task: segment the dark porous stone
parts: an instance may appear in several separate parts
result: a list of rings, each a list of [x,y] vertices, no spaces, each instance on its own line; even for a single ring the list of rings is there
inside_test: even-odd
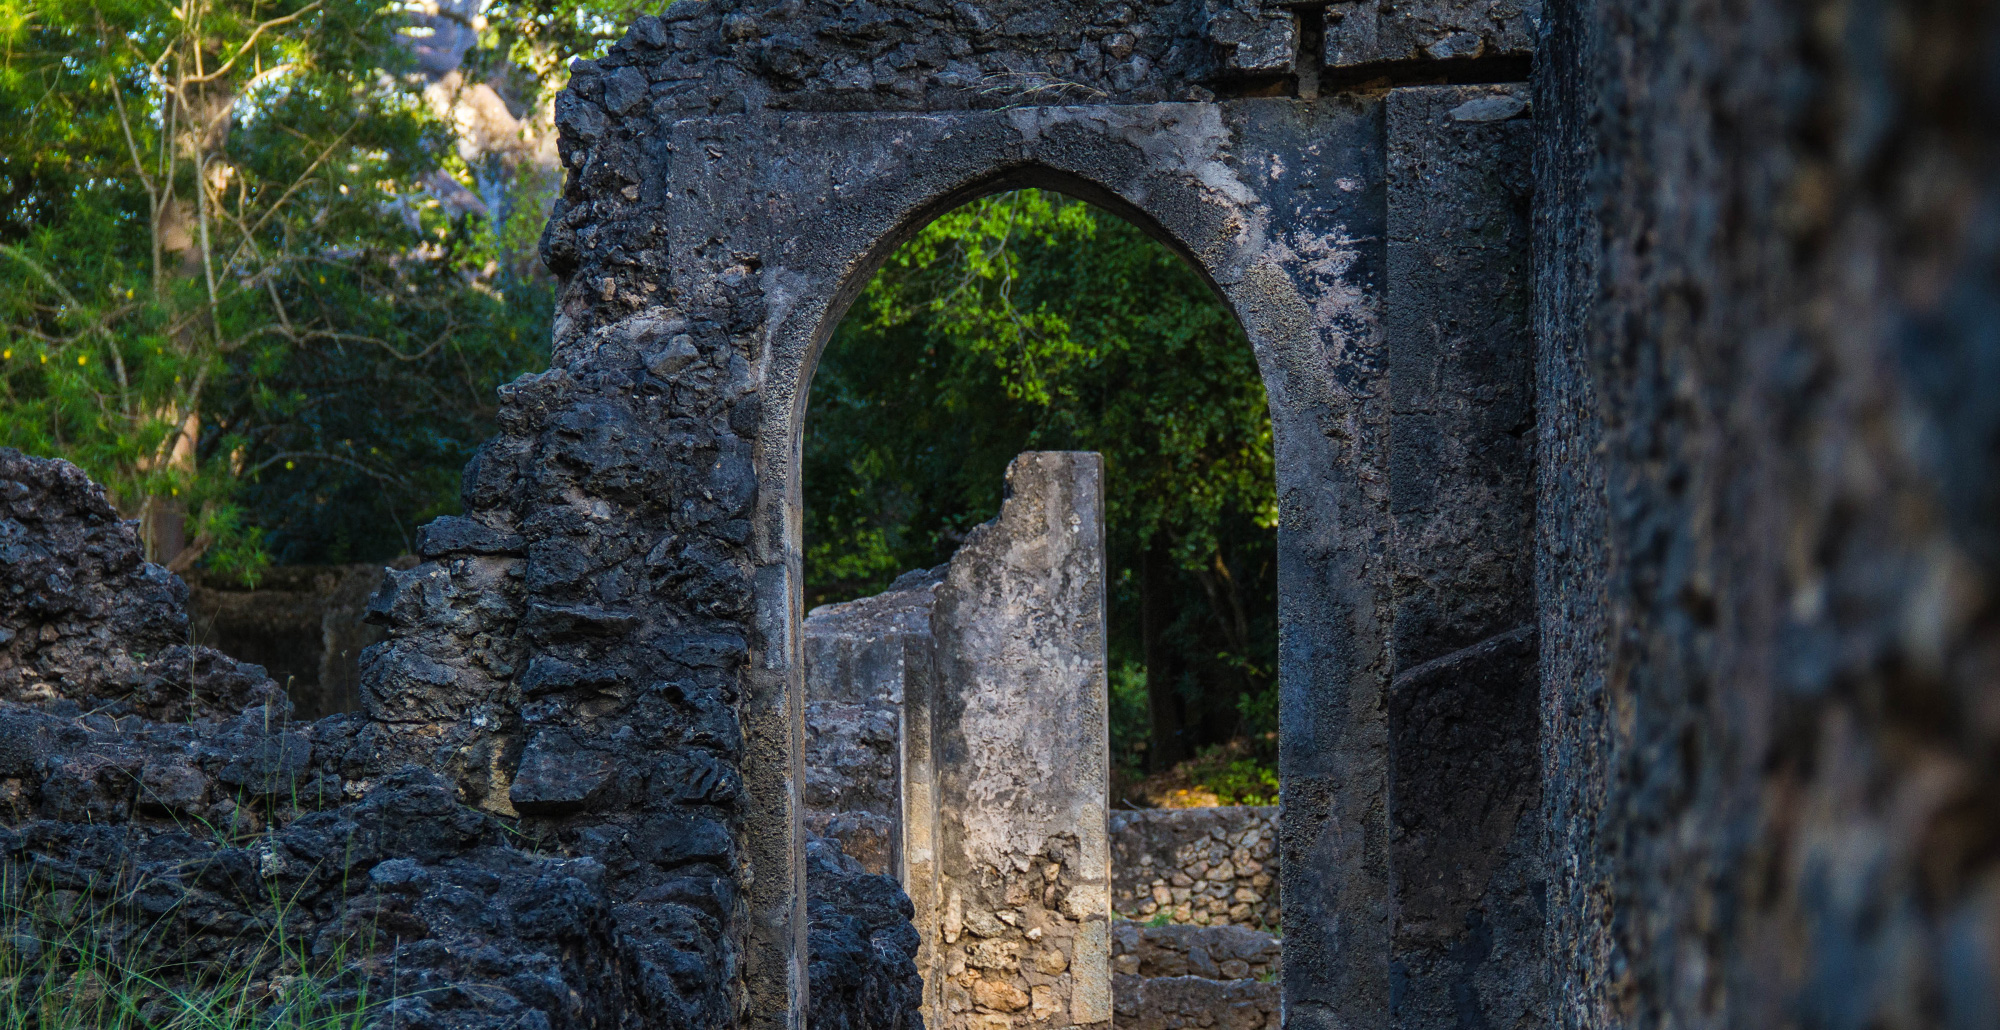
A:
[[[267,927],[313,955],[342,955],[397,1028],[903,1028],[915,1022],[909,914],[893,884],[807,849],[798,758],[805,753],[797,458],[819,349],[889,247],[953,204],[997,188],[1049,186],[1130,217],[1192,264],[1243,325],[1267,386],[1277,482],[1283,972],[1278,985],[1174,976],[1117,982],[1121,1026],[1264,1028],[1283,1007],[1301,1027],[1989,1026],[2000,1007],[2000,703],[2000,285],[2000,17],[1990,4],[1465,0],[1319,5],[1200,0],[682,0],[583,62],[554,106],[565,179],[541,245],[559,284],[548,368],[498,388],[497,430],[463,477],[464,514],[425,533],[429,562],[392,573],[369,607],[385,636],[360,658],[361,713],[299,722],[265,670],[190,643],[184,584],[143,558],[135,528],[76,467],[0,450],[0,878],[29,903],[157,928],[158,947],[264,980],[279,974]],[[829,742],[878,740],[859,718]]]
[[[812,1005],[808,1018],[814,1030],[924,1030],[919,1008],[924,986],[914,961],[920,940],[909,920],[914,913],[907,895],[892,877],[865,872],[857,861],[845,855],[836,841],[815,839],[807,844],[809,911],[808,948]]]
[[[519,534],[491,528],[472,519],[459,516],[445,516],[419,528],[416,540],[416,553],[426,559],[454,554],[511,555],[523,553],[526,543]]]

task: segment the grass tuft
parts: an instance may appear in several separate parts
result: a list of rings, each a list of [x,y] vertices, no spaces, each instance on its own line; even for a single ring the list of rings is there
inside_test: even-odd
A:
[[[179,943],[168,943],[166,930],[178,923],[173,913],[150,917],[133,904],[99,901],[89,892],[24,889],[10,878],[0,882],[0,1030],[360,1030],[377,1016],[387,1000],[370,999],[365,978],[357,975],[345,942],[315,956],[287,918],[293,907],[279,898],[262,926],[243,936],[221,939],[192,932]]]

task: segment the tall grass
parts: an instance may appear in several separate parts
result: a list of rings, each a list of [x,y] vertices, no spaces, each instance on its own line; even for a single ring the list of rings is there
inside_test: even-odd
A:
[[[385,1000],[369,998],[365,977],[357,976],[346,943],[315,956],[287,916],[294,914],[290,900],[277,898],[260,926],[234,938],[189,936],[169,945],[167,931],[179,922],[174,912],[151,916],[119,898],[95,900],[92,893],[24,890],[9,876],[0,882],[0,1030],[359,1030],[379,1016]]]

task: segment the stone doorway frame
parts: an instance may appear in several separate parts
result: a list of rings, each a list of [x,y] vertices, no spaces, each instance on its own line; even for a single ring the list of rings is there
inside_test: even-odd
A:
[[[670,196],[687,199],[703,216],[672,219],[675,227],[710,227],[726,211],[763,239],[761,272],[774,309],[757,377],[765,406],[755,459],[760,487],[751,545],[757,586],[756,624],[744,706],[753,868],[789,867],[795,875],[754,881],[748,964],[752,1023],[799,1027],[804,988],[800,805],[803,710],[800,446],[811,372],[841,316],[894,248],[940,214],[986,194],[1033,185],[1079,197],[1132,222],[1188,260],[1241,322],[1255,351],[1270,406],[1279,474],[1282,752],[1286,822],[1281,831],[1281,886],[1288,916],[1284,985],[1288,1011],[1347,1026],[1387,1007],[1392,909],[1388,863],[1386,668],[1373,535],[1381,522],[1354,514],[1382,508],[1386,425],[1375,405],[1382,373],[1380,297],[1385,265],[1385,99],[1378,96],[912,114],[823,114],[689,120],[672,126],[671,152],[709,157],[671,165]],[[763,153],[732,169],[729,139],[782,138],[796,149],[778,158]],[[834,189],[801,189],[799,171],[820,166],[851,169]],[[760,188],[806,210],[757,212]],[[675,239],[694,250],[709,239]]]

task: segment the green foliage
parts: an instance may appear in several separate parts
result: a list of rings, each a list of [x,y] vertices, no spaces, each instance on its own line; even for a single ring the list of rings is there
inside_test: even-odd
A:
[[[1223,805],[1277,805],[1279,795],[1279,779],[1276,769],[1267,761],[1246,753],[1239,747],[1224,744],[1207,746],[1193,759],[1183,764],[1181,769],[1195,788],[1215,794]]]
[[[453,163],[448,133],[393,38],[403,7],[387,0],[0,0],[0,109],[15,112],[0,148],[0,444],[73,460],[109,487],[122,511],[144,518],[187,511],[193,543],[180,564],[205,555],[216,569],[252,576],[275,549],[289,561],[395,553],[416,521],[454,505],[455,470],[489,429],[492,386],[537,365],[548,319],[547,285],[507,274],[523,245],[517,224],[490,228],[449,211],[424,187]]]
[[[1275,494],[1270,423],[1253,353],[1233,316],[1185,261],[1125,222],[1058,194],[1029,190],[991,196],[946,213],[893,253],[834,334],[811,387],[805,450],[807,599],[815,605],[878,591],[900,571],[943,561],[973,526],[997,513],[1007,461],[1024,449],[1093,449],[1105,455],[1114,667],[1125,677],[1114,732],[1123,761],[1134,763],[1162,744],[1146,726],[1147,708],[1167,704],[1182,727],[1171,756],[1242,731],[1237,703],[1275,690]],[[1162,615],[1144,622],[1148,594]]]
[[[1110,667],[1108,678],[1110,744],[1119,777],[1135,781],[1144,774],[1143,759],[1150,730],[1149,703],[1146,669],[1140,661],[1128,656]]]
[[[546,95],[553,95],[567,80],[567,62],[572,59],[602,57],[639,15],[657,12],[664,5],[626,0],[496,0],[485,8],[478,58],[486,70],[498,68],[513,72]]]

